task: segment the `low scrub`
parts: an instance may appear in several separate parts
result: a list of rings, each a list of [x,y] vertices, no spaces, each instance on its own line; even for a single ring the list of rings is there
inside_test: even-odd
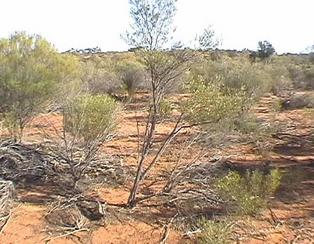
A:
[[[55,141],[50,149],[58,158],[61,157],[64,162],[63,163],[70,170],[73,180],[73,188],[75,188],[79,180],[82,179],[86,172],[97,158],[99,149],[101,145],[111,139],[115,130],[117,123],[117,113],[120,107],[114,99],[107,95],[83,95],[72,99],[67,103],[63,109],[63,131],[61,137],[62,141]]]
[[[240,58],[236,59],[225,58],[219,61],[202,61],[201,63],[194,66],[191,71],[191,74],[194,79],[201,77],[205,82],[217,85],[228,90],[234,90],[238,91],[245,92],[248,97],[254,98],[258,98],[264,94],[265,92],[269,91],[271,87],[272,77],[264,68],[265,65],[261,64],[252,64],[247,60],[243,58],[241,60]]]
[[[310,90],[314,89],[314,65],[311,63],[306,63],[304,60],[303,62],[294,64],[289,64],[288,68],[290,77],[293,82],[295,88]]]
[[[216,84],[209,83],[205,81],[200,77],[188,85],[188,89],[192,95],[190,99],[182,104],[182,109],[190,121],[194,123],[201,123],[209,124],[216,123],[226,118],[235,118],[244,107],[246,98],[241,92],[227,92],[220,87]]]
[[[268,174],[264,174],[257,170],[251,172],[247,171],[247,173],[243,176],[236,172],[231,172],[227,175],[217,181],[216,186],[218,191],[220,195],[226,202],[227,211],[233,212],[239,215],[253,215],[259,213],[262,209],[266,207],[269,200],[274,194],[280,185],[281,177],[279,170],[275,169]]]
[[[172,104],[169,100],[163,99],[160,103],[159,114],[161,119],[169,118],[171,114],[172,110]]]
[[[232,224],[231,224],[226,221],[219,221],[207,220],[203,218],[199,220],[198,225],[201,230],[201,232],[198,237],[198,243],[203,244],[223,244],[232,243],[231,241],[232,229]]]
[[[109,96],[103,95],[98,95],[94,96],[90,95],[85,95],[77,97],[68,103],[64,110],[64,118],[65,130],[70,133],[76,137],[81,137],[85,142],[89,142],[108,136],[113,130],[115,126],[115,116],[118,106],[114,99]]]

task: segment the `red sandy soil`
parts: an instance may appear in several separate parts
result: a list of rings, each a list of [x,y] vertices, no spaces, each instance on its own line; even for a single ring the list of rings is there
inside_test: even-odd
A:
[[[275,141],[275,151],[269,156],[273,164],[279,167],[285,167],[293,165],[300,166],[312,163],[311,168],[306,168],[313,172],[307,172],[310,176],[300,182],[297,188],[292,190],[288,189],[283,195],[275,198],[272,203],[272,210],[277,219],[277,225],[273,224],[268,210],[260,217],[246,221],[247,228],[253,233],[249,238],[245,238],[239,243],[248,243],[252,244],[263,243],[314,243],[314,170],[313,166],[314,156],[314,141],[312,137],[306,141],[302,140],[309,135],[313,135],[314,127],[314,110],[292,110],[280,112],[274,112],[269,108],[278,98],[269,96],[264,98],[259,106],[255,109],[258,116],[275,123],[275,121],[285,123],[287,127],[286,131],[295,136],[289,142],[289,138],[283,138]],[[53,239],[48,243],[60,244],[81,243],[101,244],[114,243],[159,243],[163,229],[160,225],[144,223],[138,220],[131,219],[127,220],[110,222],[96,228],[87,233],[78,234],[79,238],[69,237]],[[47,211],[47,206],[25,203],[21,203],[12,209],[11,217],[0,235],[0,243],[9,244],[45,243],[48,236],[47,227],[44,216]],[[121,115],[121,119],[116,138],[104,146],[103,151],[108,155],[119,155],[125,158],[124,163],[131,166],[136,164],[137,136],[136,120],[144,116],[142,103],[132,103]],[[61,126],[62,121],[60,115],[56,114],[38,116],[26,131],[25,136],[25,141],[32,142],[41,140],[43,130],[52,134]],[[256,154],[250,145],[234,145],[227,148],[223,154],[233,155],[232,160],[245,164],[255,163],[261,160],[261,156]],[[128,195],[128,186],[116,188],[104,187],[98,187],[94,189],[98,196],[109,203],[122,204],[126,202]],[[171,230],[167,243],[186,243],[191,241],[182,239],[182,233]],[[157,127],[157,133],[161,138],[171,130],[172,121]],[[167,167],[165,163],[172,160],[171,154],[167,153],[154,170],[156,172]],[[180,140],[184,142],[184,136],[178,138],[179,145],[175,145],[173,153],[180,149]],[[23,198],[30,197],[37,192],[26,192]],[[192,157],[193,150],[184,157]],[[291,198],[298,199],[292,202]],[[216,151],[210,152],[214,155]]]

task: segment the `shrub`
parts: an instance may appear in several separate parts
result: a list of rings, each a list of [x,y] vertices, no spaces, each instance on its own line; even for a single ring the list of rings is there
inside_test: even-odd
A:
[[[195,123],[215,123],[226,117],[233,117],[237,115],[242,108],[244,100],[242,94],[238,93],[233,94],[224,92],[215,84],[208,84],[201,80],[195,80],[188,85],[188,89],[191,93],[191,98],[187,101],[183,103],[182,110],[187,116],[189,120]]]
[[[161,118],[162,119],[169,118],[170,114],[171,116],[172,108],[172,104],[169,100],[163,99],[162,99],[159,106],[160,106],[159,110],[159,114]]]
[[[311,52],[310,54],[309,52],[308,58],[310,63],[313,64],[314,64],[314,52]],[[314,45],[313,47],[313,51],[314,51]]]
[[[257,56],[262,60],[264,60],[268,58],[275,53],[275,50],[271,43],[265,40],[266,41],[259,41],[258,44]]]
[[[286,60],[282,57],[278,58],[279,57],[275,57],[272,61],[271,63],[263,65],[261,67],[270,77],[270,85],[269,87],[271,92],[275,95],[282,95],[287,92],[291,89],[293,84],[289,76],[289,73],[287,67],[291,61],[290,60]]]
[[[235,131],[235,121],[245,113],[247,113],[249,107],[252,103],[251,99],[247,96],[245,92],[226,88],[219,86],[219,84],[204,82],[200,76],[199,80],[193,80],[187,87],[191,97],[181,103],[181,109],[185,120],[189,121],[190,124],[201,126],[202,130],[199,138],[199,142],[210,147],[217,146],[221,147],[222,146],[229,143],[228,137]]]
[[[97,57],[98,58],[88,60],[82,63],[82,79],[87,91],[93,94],[114,94],[118,92],[122,87],[122,83],[117,75],[115,71],[115,65],[109,60],[107,58]]]
[[[52,140],[53,143],[49,149],[50,152],[60,159],[61,163],[66,166],[65,174],[69,174],[72,179],[72,185],[68,185],[71,187],[76,188],[77,184],[85,174],[86,170],[89,170],[96,158],[97,158],[99,149],[104,143],[112,138],[117,122],[117,114],[119,107],[113,98],[107,95],[81,95],[67,101],[63,108],[63,130],[61,135],[56,138],[61,138],[61,140],[53,141],[54,137],[50,135]]]
[[[231,172],[226,176],[218,180],[216,186],[218,191],[222,198],[227,201],[227,209],[235,212],[236,214],[253,215],[257,213],[262,209],[265,208],[270,197],[273,195],[280,185],[281,177],[279,170],[275,169],[270,172],[270,174],[264,174],[258,171],[248,172],[243,176],[236,172]]]
[[[116,124],[116,114],[118,106],[114,99],[108,96],[104,95],[84,95],[75,98],[68,103],[64,110],[64,118],[65,130],[75,136],[83,139],[85,143],[90,142],[97,140],[102,140],[112,132]]]
[[[9,39],[0,39],[0,112],[5,120],[5,123],[15,138],[21,140],[24,128],[38,112],[42,110],[49,100],[53,99],[58,88],[64,84],[71,81],[76,78],[78,61],[72,56],[59,54],[46,40],[39,36],[32,35],[28,35],[22,32],[13,34]]]
[[[314,66],[313,64],[306,60],[302,60],[298,62],[294,61],[288,65],[288,69],[290,77],[294,84],[295,88],[303,89],[307,89],[309,90],[314,89]]]
[[[264,73],[260,76],[256,73],[249,79],[252,75],[245,76],[246,70],[250,68],[242,66],[242,71],[226,71],[219,72],[220,68],[224,69],[224,66],[213,64],[213,69],[208,68],[204,69],[201,68],[201,72],[196,71],[192,76],[194,80],[187,84],[187,88],[190,93],[190,98],[183,102],[182,109],[187,119],[193,123],[208,124],[202,128],[208,127],[210,133],[206,134],[203,141],[210,142],[211,145],[222,145],[222,143],[228,143],[228,137],[235,136],[239,139],[251,142],[255,144],[257,150],[262,153],[267,152],[271,144],[268,141],[271,134],[276,128],[269,125],[251,115],[250,108],[256,101],[267,89],[259,84],[264,81]],[[271,78],[266,75],[266,83]],[[205,73],[210,70],[210,73]],[[203,129],[204,134],[206,133]]]
[[[304,88],[310,89],[314,89],[314,65],[311,65],[307,67],[304,70],[304,78],[306,83],[306,87]]]
[[[272,134],[274,134],[279,128],[277,123],[270,124],[261,119],[257,118],[255,115],[248,112],[245,112],[233,120],[232,124],[230,125],[234,132],[239,135],[242,140],[253,144],[257,152],[266,157],[272,148],[273,144],[270,140]]]
[[[219,61],[214,62],[212,61],[202,61],[201,63],[194,66],[191,71],[192,80],[201,77],[206,83],[210,83],[218,85],[222,88],[229,90],[231,89],[238,92],[245,92],[247,96],[255,99],[260,97],[266,92],[270,90],[270,84],[272,79],[270,75],[263,70],[263,64],[252,64],[247,60],[243,58],[224,58]]]
[[[145,78],[144,69],[140,64],[133,62],[128,61],[130,62],[123,61],[125,62],[120,62],[117,69],[118,71],[118,75],[121,80],[123,84],[123,88],[127,91],[129,99],[130,98],[131,99],[133,95],[136,91],[143,83]]]
[[[199,235],[198,238],[198,243],[203,244],[223,244],[232,243],[231,239],[232,231],[232,225],[226,221],[217,221],[207,220],[203,218],[199,220],[198,225],[202,231]]]
[[[198,37],[199,47],[201,50],[205,50],[206,51],[211,50],[217,47],[221,44],[221,40],[218,39],[215,32],[211,26],[209,26],[203,30],[203,33]]]

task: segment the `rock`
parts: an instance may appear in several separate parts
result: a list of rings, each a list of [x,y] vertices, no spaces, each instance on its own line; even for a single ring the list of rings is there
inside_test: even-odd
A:
[[[100,202],[84,200],[79,201],[81,202],[75,203],[82,214],[82,215],[89,219],[93,221],[97,221],[103,218],[105,214],[105,210],[103,204],[100,203]]]

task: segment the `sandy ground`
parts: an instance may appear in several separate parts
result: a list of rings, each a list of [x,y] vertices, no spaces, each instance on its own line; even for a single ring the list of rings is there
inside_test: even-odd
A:
[[[270,156],[273,165],[284,168],[293,165],[305,172],[306,177],[300,181],[298,185],[292,189],[284,185],[282,190],[272,201],[271,207],[278,221],[277,225],[271,224],[270,212],[266,211],[263,215],[255,219],[246,220],[246,227],[252,232],[250,238],[243,238],[242,243],[314,243],[314,169],[313,165],[314,159],[314,112],[309,110],[294,110],[279,112],[273,112],[270,108],[272,103],[276,101],[275,97],[269,97],[264,98],[255,110],[258,116],[267,119],[271,123],[280,122],[286,124],[286,134],[274,141],[274,149]],[[110,243],[159,243],[163,230],[161,226],[157,224],[146,223],[139,220],[130,218],[122,221],[114,221],[102,224],[85,233],[80,233],[75,237],[62,237],[50,240],[49,243],[61,244],[80,243],[105,244]],[[17,203],[12,210],[10,219],[0,235],[0,243],[9,244],[24,244],[45,243],[49,235],[45,218],[48,207],[40,204],[30,203]],[[137,135],[136,120],[140,120],[144,114],[140,105],[136,104],[131,104],[129,109],[122,114],[116,138],[104,146],[102,150],[108,155],[118,155],[123,157],[125,164],[132,166],[136,163]],[[43,115],[36,118],[32,123],[31,127],[26,130],[25,137],[27,141],[37,141],[41,139],[41,129],[52,132],[61,126],[61,119],[58,114],[50,115]],[[255,163],[261,160],[261,156],[256,154],[249,145],[232,145],[226,149],[226,154],[233,155],[232,160],[245,164]],[[121,187],[102,187],[95,189],[99,197],[112,204],[122,204],[126,202],[128,195],[128,186]],[[191,243],[191,240],[182,239],[182,233],[171,230],[167,243]],[[161,138],[172,129],[173,122],[168,122],[157,128],[157,135]],[[154,172],[164,169],[171,160],[171,156],[168,152],[155,169]],[[23,197],[31,197],[39,193],[25,191]],[[172,149],[173,150],[180,150],[180,143]],[[192,156],[193,152],[187,153],[187,158]],[[183,136],[176,141],[184,140]]]

